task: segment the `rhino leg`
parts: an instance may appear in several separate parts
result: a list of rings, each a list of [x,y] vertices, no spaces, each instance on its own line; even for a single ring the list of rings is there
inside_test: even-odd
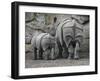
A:
[[[63,58],[67,58],[68,56],[68,48],[64,47],[63,46],[62,56]]]
[[[57,56],[57,51],[55,54],[55,52],[57,48],[56,49],[52,47],[51,49],[51,53],[49,55],[49,59],[51,60],[55,60]]]
[[[31,42],[31,44],[33,52],[33,60],[37,60],[37,51],[36,40],[36,36],[33,36]]]
[[[79,44],[77,41],[76,44],[74,52],[74,59],[79,59],[79,47],[80,49]]]
[[[41,49],[39,52],[39,56],[41,60],[42,59],[42,55],[43,53]]]
[[[44,51],[42,56],[44,60],[49,60],[50,59],[49,56],[51,52],[50,49],[48,49]]]
[[[49,58],[48,53],[46,53],[44,52],[42,57],[43,57],[44,60],[48,60]]]
[[[39,61],[40,58],[40,51],[41,50],[37,49],[37,55],[36,56]]]
[[[61,58],[62,56],[62,47],[59,40],[57,38],[57,45],[58,49],[57,53],[58,51],[58,56],[56,57]]]
[[[68,59],[72,59],[73,57],[73,55],[74,49],[72,44],[70,44],[68,48],[68,50],[69,54]]]
[[[33,51],[33,60],[36,60],[37,58],[37,50],[34,46]]]

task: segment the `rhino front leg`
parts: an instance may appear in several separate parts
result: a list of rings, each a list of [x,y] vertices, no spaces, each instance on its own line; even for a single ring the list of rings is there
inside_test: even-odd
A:
[[[79,47],[80,49],[79,44],[77,41],[76,44],[74,52],[74,59],[79,59]]]
[[[63,46],[62,57],[64,58],[68,58],[68,54],[69,56],[68,52],[68,48],[64,47]]]

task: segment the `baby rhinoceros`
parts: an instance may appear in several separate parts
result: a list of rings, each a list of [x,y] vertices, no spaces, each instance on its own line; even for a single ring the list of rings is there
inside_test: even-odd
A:
[[[31,43],[32,41],[33,53],[33,59],[36,59],[34,60],[39,59],[46,59],[44,60],[53,59],[51,60],[55,59],[55,38],[48,33],[42,33],[36,36],[33,36],[32,40]]]

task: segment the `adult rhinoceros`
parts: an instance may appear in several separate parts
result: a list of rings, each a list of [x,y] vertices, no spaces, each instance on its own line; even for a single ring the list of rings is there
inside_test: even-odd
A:
[[[78,19],[70,18],[72,19],[66,19],[59,24],[57,28],[56,33],[57,44],[59,48],[59,55],[63,57],[70,58],[78,59],[79,57],[79,52],[78,54],[80,47],[80,46],[82,42],[83,34],[82,36],[83,30],[81,23],[81,22],[78,21]]]

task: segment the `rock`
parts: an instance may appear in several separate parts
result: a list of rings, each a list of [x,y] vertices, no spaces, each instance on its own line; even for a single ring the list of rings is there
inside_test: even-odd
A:
[[[26,44],[30,44],[31,42],[32,36],[29,32],[25,32],[25,42]]]
[[[30,44],[31,42],[31,38],[29,37],[25,37],[25,42],[26,44]]]
[[[25,15],[25,21],[28,22],[34,19],[35,15],[34,17],[34,13],[26,12]]]
[[[31,44],[25,44],[25,51],[26,53],[31,52],[32,52],[32,49]]]

